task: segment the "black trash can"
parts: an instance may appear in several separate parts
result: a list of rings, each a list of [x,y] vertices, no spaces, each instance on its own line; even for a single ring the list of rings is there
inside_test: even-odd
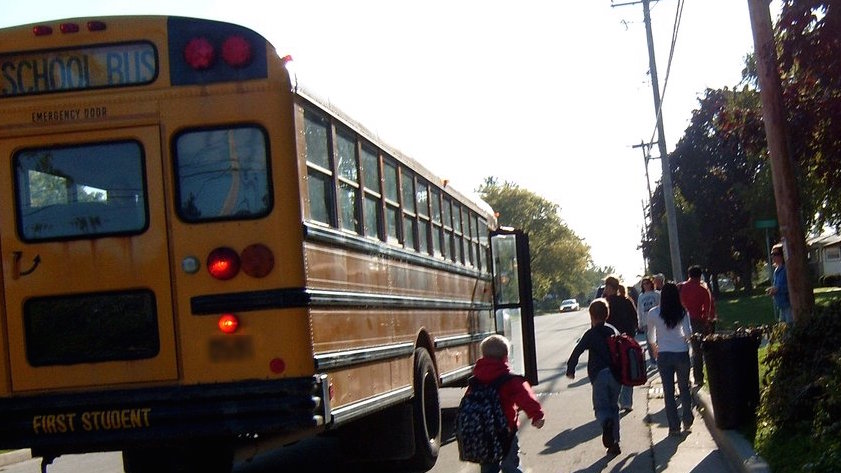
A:
[[[715,334],[704,337],[701,344],[713,407],[716,426],[721,429],[735,429],[754,419],[759,402],[759,384],[758,351],[762,334],[760,329],[753,330],[740,330],[730,334]]]

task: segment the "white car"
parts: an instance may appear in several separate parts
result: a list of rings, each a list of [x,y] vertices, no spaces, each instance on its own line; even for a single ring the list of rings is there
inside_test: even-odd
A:
[[[560,309],[561,312],[576,311],[580,310],[580,306],[576,299],[566,299],[561,302]]]

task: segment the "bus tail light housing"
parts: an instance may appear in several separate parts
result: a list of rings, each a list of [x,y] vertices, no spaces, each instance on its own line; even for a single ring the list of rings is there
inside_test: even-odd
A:
[[[232,334],[236,332],[238,328],[239,324],[238,317],[234,314],[229,313],[221,315],[218,321],[218,326],[221,331],[226,334]]]
[[[226,247],[220,247],[213,250],[208,256],[206,265],[210,275],[216,279],[221,280],[227,280],[236,276],[240,269],[241,264],[239,256],[233,249]]]

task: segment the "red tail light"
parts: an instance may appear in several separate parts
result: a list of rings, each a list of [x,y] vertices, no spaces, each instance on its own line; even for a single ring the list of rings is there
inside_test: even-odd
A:
[[[226,64],[233,68],[239,68],[247,66],[252,61],[252,49],[247,40],[240,36],[231,36],[224,41],[221,50],[221,55]]]
[[[213,250],[208,256],[207,261],[208,271],[212,277],[221,280],[227,280],[232,278],[237,275],[240,269],[240,259],[238,255],[233,249],[225,247],[221,247]]]
[[[185,47],[184,52],[184,56],[185,60],[190,67],[196,70],[204,70],[210,68],[214,63],[216,53],[212,44],[205,37],[198,37],[190,40]]]
[[[270,371],[276,374],[280,374],[284,372],[286,368],[286,362],[281,358],[275,358],[270,361],[269,365]]]
[[[274,257],[272,252],[269,248],[262,244],[254,244],[247,247],[242,251],[241,260],[242,270],[251,277],[260,278],[267,276],[272,271],[274,264]]]
[[[234,333],[238,329],[239,321],[236,315],[232,314],[223,314],[218,321],[218,326],[221,331],[226,334],[230,334]]]

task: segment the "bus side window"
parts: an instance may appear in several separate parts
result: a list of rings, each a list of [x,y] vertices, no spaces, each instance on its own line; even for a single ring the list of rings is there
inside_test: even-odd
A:
[[[307,182],[309,202],[309,219],[335,227],[332,169],[329,150],[330,125],[324,118],[308,110],[304,112],[305,122],[305,131],[307,168],[308,176]]]
[[[336,146],[338,186],[339,198],[338,205],[340,225],[342,229],[355,233],[360,233],[359,213],[359,177],[356,139],[350,131],[341,130],[337,132]]]
[[[366,237],[375,238],[380,238],[380,229],[382,222],[380,179],[379,161],[377,151],[363,144],[361,149],[361,153],[363,186],[363,213],[364,229],[363,233]]]
[[[384,180],[385,202],[385,218],[386,236],[389,243],[400,244],[399,233],[400,223],[401,219],[400,214],[398,184],[398,173],[396,164],[392,161],[388,160],[384,160]]]

